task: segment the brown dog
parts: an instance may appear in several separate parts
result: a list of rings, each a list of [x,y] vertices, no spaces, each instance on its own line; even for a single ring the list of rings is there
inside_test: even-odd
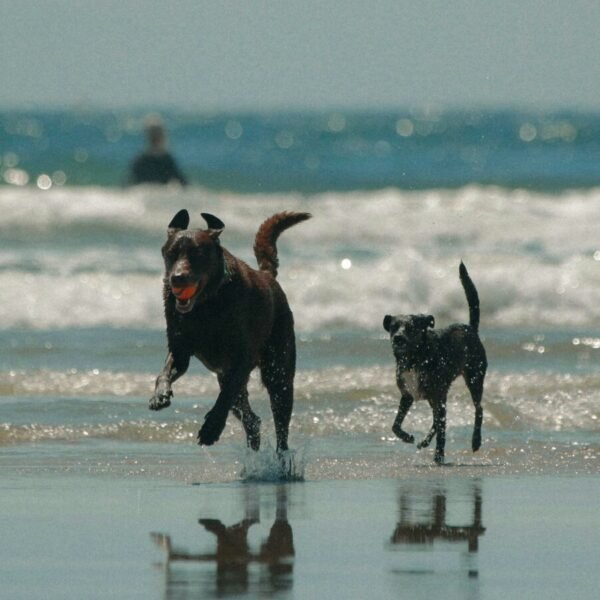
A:
[[[156,380],[155,392],[149,403],[150,410],[159,410],[169,406],[173,395],[171,384],[185,373],[193,355],[218,376],[220,393],[213,407],[207,414],[198,435],[198,444],[211,445],[218,440],[224,428],[230,410],[242,422],[250,449],[258,450],[260,443],[260,418],[251,410],[248,400],[247,383],[251,372],[256,366],[260,368],[262,381],[269,394],[275,426],[278,452],[288,450],[288,433],[293,404],[293,389],[296,356],[293,316],[284,293],[276,279],[278,264],[276,240],[284,230],[311,217],[308,213],[284,212],[273,215],[260,226],[255,239],[254,249],[259,268],[255,270],[222,247],[219,238],[225,226],[217,217],[202,212],[209,229],[188,230],[189,216],[187,210],[180,210],[168,225],[168,237],[162,251],[166,269],[163,292],[169,350],[164,368]]]

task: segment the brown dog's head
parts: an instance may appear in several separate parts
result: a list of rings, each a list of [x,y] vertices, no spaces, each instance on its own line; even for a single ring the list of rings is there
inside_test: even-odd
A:
[[[435,326],[435,318],[431,315],[418,314],[420,315],[400,315],[396,316],[386,315],[383,321],[383,327],[389,333],[393,351],[399,367],[406,371],[418,367],[427,357],[427,331]]]
[[[216,217],[207,213],[201,213],[208,226],[206,230],[187,230],[190,218],[187,210],[183,209],[176,214],[168,225],[168,238],[162,249],[162,253],[165,265],[165,285],[167,292],[174,296],[176,311],[185,314],[191,311],[199,297],[204,296],[217,288],[223,282],[225,270],[223,252],[219,241],[219,237],[225,225]]]

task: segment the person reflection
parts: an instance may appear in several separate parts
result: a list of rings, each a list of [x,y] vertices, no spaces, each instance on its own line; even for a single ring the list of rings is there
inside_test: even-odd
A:
[[[429,499],[420,494],[401,491],[399,497],[399,519],[390,540],[392,545],[430,545],[437,541],[443,541],[453,543],[467,543],[469,554],[478,553],[479,539],[486,530],[482,522],[482,496],[479,484],[475,483],[472,490],[472,522],[464,525],[448,525],[447,494],[445,490],[435,490]],[[477,571],[469,567],[469,576],[476,577]],[[423,503],[427,506],[424,511]]]
[[[181,185],[187,185],[187,180],[177,165],[174,158],[167,150],[167,134],[162,120],[157,115],[151,115],[145,118],[144,126],[146,138],[146,149],[135,158],[130,166],[129,183],[133,185],[145,183],[158,184],[165,184],[178,181]]]
[[[278,486],[276,492],[276,515],[267,537],[261,544],[257,551],[252,551],[248,539],[248,534],[251,527],[260,522],[258,503],[248,496],[245,499],[245,518],[238,523],[228,526],[218,519],[199,519],[199,524],[216,538],[216,548],[214,552],[206,553],[191,553],[174,547],[169,535],[152,533],[152,540],[166,551],[167,585],[167,595],[176,588],[180,593],[183,585],[188,588],[188,592],[206,591],[203,581],[189,573],[186,582],[182,581],[181,573],[175,574],[172,569],[174,563],[181,562],[215,563],[216,567],[215,575],[216,595],[220,597],[252,591],[253,583],[249,568],[253,563],[267,569],[269,586],[272,592],[290,589],[292,585],[294,546],[292,529],[287,516],[288,499],[286,486]],[[262,586],[265,580],[261,577]]]

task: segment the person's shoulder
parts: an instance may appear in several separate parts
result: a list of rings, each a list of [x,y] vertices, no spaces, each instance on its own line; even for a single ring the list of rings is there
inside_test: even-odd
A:
[[[135,166],[148,162],[151,157],[148,153],[144,152],[140,153],[134,157],[131,163],[134,167]]]
[[[172,154],[168,152],[165,152],[160,155],[160,158],[163,162],[175,165],[175,160]]]

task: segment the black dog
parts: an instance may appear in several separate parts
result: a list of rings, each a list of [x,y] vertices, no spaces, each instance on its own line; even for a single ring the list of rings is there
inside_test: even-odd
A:
[[[419,444],[419,448],[427,447],[436,434],[435,463],[444,464],[447,395],[452,382],[461,374],[470,392],[475,408],[475,421],[471,447],[475,452],[480,448],[483,411],[481,404],[487,361],[485,350],[478,334],[480,314],[478,293],[463,263],[460,263],[459,274],[469,307],[469,325],[455,324],[441,331],[431,331],[435,324],[434,317],[430,315],[384,316],[383,327],[390,335],[393,352],[396,359],[396,381],[401,393],[399,409],[392,428],[397,437],[408,443],[414,443],[414,437],[401,429],[403,421],[415,398],[425,398],[433,410],[433,424],[425,439]]]
[[[261,371],[262,381],[269,393],[275,426],[278,452],[288,450],[288,432],[292,409],[296,354],[293,316],[284,293],[276,279],[278,264],[276,240],[284,230],[311,217],[308,213],[283,212],[273,215],[261,225],[256,235],[254,249],[260,270],[255,270],[223,248],[218,239],[225,226],[219,219],[206,213],[201,214],[209,226],[207,230],[188,230],[189,216],[185,209],[175,215],[168,227],[168,238],[162,250],[166,270],[163,291],[169,350],[164,368],[156,380],[155,392],[149,403],[150,410],[159,410],[169,406],[173,395],[171,384],[186,372],[192,356],[196,356],[209,370],[217,373],[221,392],[198,434],[198,443],[210,446],[218,440],[224,428],[230,410],[242,422],[249,447],[257,451],[260,444],[260,418],[251,410],[248,400],[247,384],[251,371],[258,366]]]

